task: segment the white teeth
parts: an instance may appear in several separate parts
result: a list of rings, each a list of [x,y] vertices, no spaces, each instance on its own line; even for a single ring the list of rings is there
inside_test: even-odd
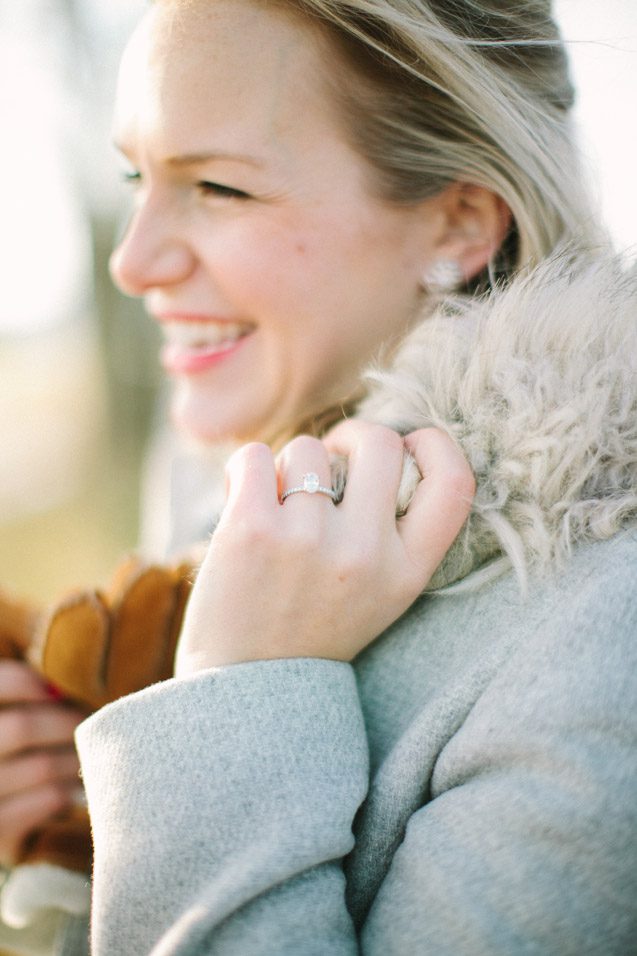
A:
[[[230,342],[234,342],[249,330],[246,326],[234,323],[194,322],[168,322],[162,323],[163,334],[170,343],[187,348],[200,348],[219,345]]]

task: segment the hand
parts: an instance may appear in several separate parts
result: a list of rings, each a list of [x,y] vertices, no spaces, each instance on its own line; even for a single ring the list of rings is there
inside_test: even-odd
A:
[[[323,442],[306,436],[297,437],[283,449],[277,468],[266,445],[248,444],[233,455],[227,466],[228,500],[193,589],[177,654],[178,676],[213,666],[259,659],[306,656],[350,660],[395,620],[420,594],[458,533],[469,512],[474,489],[473,475],[451,438],[436,429],[420,430],[404,439],[387,428],[352,420],[339,425]],[[294,494],[279,504],[280,491],[298,484],[305,472],[317,472],[322,485],[330,484],[329,453],[346,455],[350,461],[344,499],[336,507],[325,494]],[[397,519],[395,514],[405,446],[412,452],[423,478],[405,516]]]
[[[81,712],[53,699],[45,685],[28,665],[17,661],[3,660],[0,664],[0,865],[10,865],[16,862],[23,842],[30,832],[72,804],[74,794],[80,786],[78,777],[79,765],[73,742],[73,732],[84,716]]]

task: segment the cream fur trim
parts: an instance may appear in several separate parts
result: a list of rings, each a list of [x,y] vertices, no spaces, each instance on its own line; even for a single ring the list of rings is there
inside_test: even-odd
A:
[[[619,259],[610,255],[586,256],[563,253],[481,300],[455,300],[426,319],[408,335],[390,369],[369,372],[370,393],[360,406],[358,416],[384,423],[405,432],[432,424],[448,431],[463,449],[477,478],[478,489],[469,520],[429,587],[441,588],[484,566],[462,586],[474,587],[512,565],[524,590],[530,571],[542,572],[562,564],[577,543],[608,538],[625,526],[637,522],[637,270],[627,271]]]

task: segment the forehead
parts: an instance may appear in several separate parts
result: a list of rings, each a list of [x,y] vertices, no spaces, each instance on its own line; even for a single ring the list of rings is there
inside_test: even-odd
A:
[[[324,39],[298,18],[292,17],[277,8],[241,0],[217,0],[213,3],[168,1],[155,5],[134,33],[122,60],[115,117],[115,138],[127,145],[139,140],[152,140],[161,150],[173,155],[198,145],[190,142],[208,131],[229,140],[224,146],[236,146],[233,140],[248,138],[264,147],[288,139],[310,140],[337,120],[327,88],[325,67],[326,52]]]

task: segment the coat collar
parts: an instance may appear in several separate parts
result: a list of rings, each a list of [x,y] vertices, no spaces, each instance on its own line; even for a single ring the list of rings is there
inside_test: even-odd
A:
[[[621,259],[609,254],[575,254],[571,251],[561,253],[479,300],[455,299],[428,316],[410,332],[389,368],[368,373],[369,391],[357,414],[405,432],[432,425],[446,429],[463,449],[477,479],[477,492],[468,522],[429,586],[443,588],[461,579],[471,587],[513,566],[524,590],[529,574],[561,565],[579,542],[609,538],[626,525],[637,522],[637,269],[627,270]]]

